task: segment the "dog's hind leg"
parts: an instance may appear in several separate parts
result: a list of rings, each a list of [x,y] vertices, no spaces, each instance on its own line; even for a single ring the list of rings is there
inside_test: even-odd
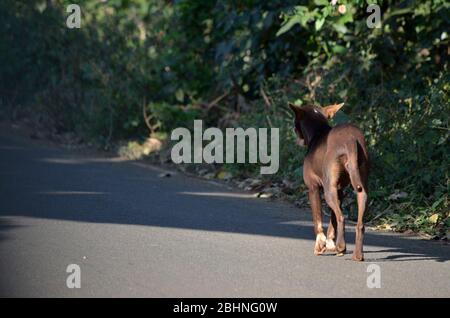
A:
[[[355,189],[357,198],[358,211],[358,215],[356,228],[355,249],[351,258],[355,261],[364,261],[363,248],[363,241],[365,229],[364,223],[363,219],[365,211],[367,207],[368,196],[367,194],[368,190],[367,185],[367,181],[368,173],[367,164],[361,166],[359,170],[361,178],[363,185],[361,190]]]
[[[311,206],[314,225],[314,231],[316,236],[316,240],[314,248],[314,254],[319,255],[323,254],[326,250],[326,238],[323,231],[322,219],[321,202],[320,193],[318,187],[311,187],[308,192],[309,199]]]
[[[335,252],[336,250],[335,242],[337,227],[336,217],[333,211],[332,212],[330,218],[330,220],[327,232],[326,246],[326,250],[330,252]]]
[[[363,218],[367,203],[367,194],[364,190],[357,193],[358,214],[358,218],[356,228],[355,249],[351,258],[355,261],[364,261],[363,248],[363,240],[365,229],[363,221]]]
[[[355,249],[353,253],[352,259],[356,261],[364,261],[363,250],[363,238],[365,229],[363,219],[367,204],[367,198],[368,158],[360,149],[359,143],[355,141],[348,144],[348,161],[346,167],[350,177],[351,183],[356,193],[358,208],[358,216],[356,228]],[[358,165],[358,161],[362,161],[362,165]],[[360,160],[357,159],[361,155]]]
[[[332,211],[329,224],[327,231],[326,248],[327,252],[334,252],[336,251],[336,247],[335,242],[337,231],[337,225],[336,216],[334,212],[335,211]],[[338,196],[339,202],[341,205],[344,195],[344,194],[342,190],[338,190]]]
[[[329,176],[329,178],[324,186],[325,199],[330,208],[332,209],[336,217],[337,230],[336,237],[336,251],[338,256],[342,256],[346,250],[345,235],[345,221],[344,216],[341,209],[337,186],[338,178],[339,174],[333,172]],[[333,170],[335,172],[338,170]]]

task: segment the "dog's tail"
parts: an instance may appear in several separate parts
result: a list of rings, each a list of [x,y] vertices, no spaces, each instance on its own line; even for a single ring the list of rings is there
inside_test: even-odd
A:
[[[347,144],[347,162],[344,166],[349,174],[351,183],[353,187],[356,192],[361,192],[367,189],[364,189],[364,184],[361,179],[358,162],[359,145],[357,140],[353,140]]]

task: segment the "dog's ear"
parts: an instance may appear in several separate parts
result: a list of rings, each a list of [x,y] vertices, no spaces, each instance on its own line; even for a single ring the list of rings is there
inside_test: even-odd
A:
[[[302,116],[303,112],[303,111],[300,106],[298,106],[292,103],[288,103],[289,107],[295,114],[296,118],[300,118]]]
[[[323,110],[327,118],[329,119],[333,118],[338,111],[343,107],[344,103],[339,103],[341,104],[335,104],[323,107]]]

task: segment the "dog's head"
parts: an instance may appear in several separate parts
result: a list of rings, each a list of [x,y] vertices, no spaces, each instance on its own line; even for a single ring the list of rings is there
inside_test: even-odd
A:
[[[323,107],[319,106],[307,105],[301,107],[293,104],[289,102],[289,106],[295,115],[294,122],[294,131],[298,138],[296,143],[302,146],[307,145],[309,139],[304,135],[308,133],[305,125],[311,126],[314,125],[320,126],[321,125],[327,125],[327,121],[335,116],[338,111],[345,103],[335,104]]]

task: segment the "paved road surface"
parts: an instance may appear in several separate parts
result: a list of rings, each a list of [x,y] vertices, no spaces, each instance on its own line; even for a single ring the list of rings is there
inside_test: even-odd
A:
[[[71,152],[3,132],[0,139],[0,296],[50,296],[77,297],[84,296],[233,297],[237,296],[312,297],[411,296],[450,297],[450,246],[399,235],[368,232],[366,236],[366,263],[351,262],[354,238],[351,227],[347,236],[349,254],[339,258],[333,255],[313,257],[313,232],[309,212],[300,210],[290,205],[251,198],[248,194],[231,190],[224,186],[177,174],[169,178],[160,178],[158,168],[142,164]],[[69,264],[78,264],[81,269],[81,289],[66,288],[66,269]],[[381,272],[381,289],[367,288],[368,267],[371,263],[379,265]]]

